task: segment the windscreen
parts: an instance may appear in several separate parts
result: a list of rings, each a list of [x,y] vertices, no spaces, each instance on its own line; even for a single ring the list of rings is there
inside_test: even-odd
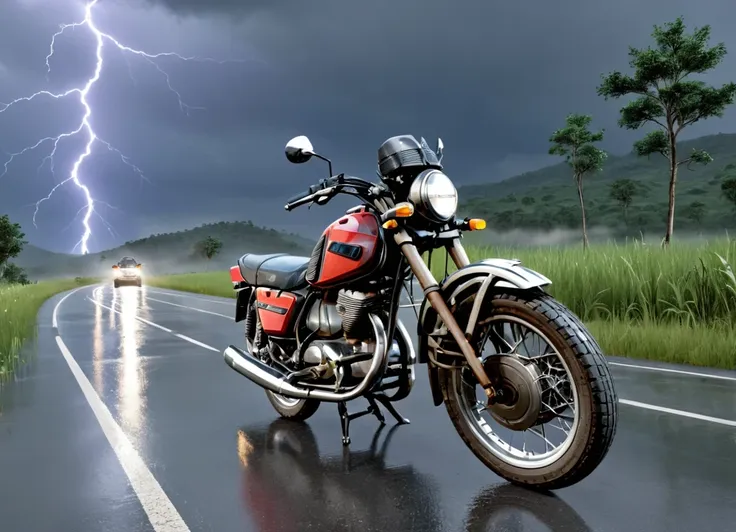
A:
[[[119,262],[119,266],[122,268],[134,268],[137,266],[137,262],[133,259],[123,259]]]

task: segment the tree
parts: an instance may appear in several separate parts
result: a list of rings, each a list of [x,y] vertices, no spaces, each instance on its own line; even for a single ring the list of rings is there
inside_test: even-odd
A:
[[[223,245],[221,241],[215,238],[209,236],[198,243],[197,246],[198,252],[210,261],[214,256],[218,254]]]
[[[15,264],[11,263],[7,263],[2,271],[2,275],[0,277],[0,281],[12,284],[20,284],[24,285],[31,284],[24,270]]]
[[[607,154],[592,144],[603,140],[603,131],[595,133],[590,131],[589,127],[592,117],[587,115],[571,114],[566,117],[566,126],[554,132],[549,140],[553,144],[549,151],[550,154],[564,156],[572,169],[574,178],[577,188],[581,211],[583,240],[583,247],[587,250],[588,242],[583,191],[583,177],[587,174],[600,170]]]
[[[714,68],[721,62],[726,54],[725,44],[721,43],[709,48],[710,26],[695,29],[692,34],[686,34],[683,19],[678,17],[674,22],[655,27],[652,36],[656,44],[654,48],[641,49],[629,48],[630,65],[634,70],[634,75],[626,75],[616,71],[604,77],[596,92],[606,100],[634,94],[639,96],[620,110],[619,127],[635,130],[645,125],[653,125],[657,127],[634,144],[634,150],[640,157],[658,153],[669,161],[669,201],[667,215],[667,227],[663,245],[669,246],[674,227],[675,189],[679,165],[696,163],[707,164],[713,160],[706,151],[695,149],[684,158],[677,158],[677,138],[683,129],[701,120],[713,117],[721,117],[725,108],[733,102],[736,95],[736,84],[728,83],[719,88],[712,87],[699,80],[686,79],[692,74],[701,74]]]
[[[18,256],[27,242],[22,239],[26,236],[21,230],[21,226],[17,223],[12,223],[7,215],[0,216],[0,270],[10,258]]]
[[[729,178],[724,180],[721,184],[721,191],[724,197],[731,203],[735,211],[736,209],[736,178]]]
[[[635,182],[629,179],[620,179],[612,183],[610,190],[610,197],[614,200],[618,202],[622,209],[625,223],[628,225],[627,211],[633,200],[633,198],[636,194],[637,190]]]
[[[705,213],[705,209],[706,205],[701,202],[696,201],[689,204],[687,208],[685,213],[687,218],[695,222],[699,226]]]

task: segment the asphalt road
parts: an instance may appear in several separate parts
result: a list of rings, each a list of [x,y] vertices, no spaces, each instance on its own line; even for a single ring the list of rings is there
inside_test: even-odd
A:
[[[0,529],[10,532],[73,531],[300,531],[377,530],[433,532],[471,530],[517,531],[733,531],[736,511],[736,374],[611,359],[621,402],[618,433],[609,455],[598,469],[582,483],[547,496],[510,486],[478,463],[454,431],[443,407],[432,407],[424,367],[418,366],[416,389],[398,408],[412,423],[392,430],[392,421],[376,436],[377,422],[371,415],[352,422],[350,452],[343,452],[336,406],[324,404],[306,426],[280,421],[261,390],[226,366],[219,352],[229,344],[242,341],[242,324],[232,323],[234,301],[149,288],[124,287],[116,290],[105,284],[54,297],[40,310],[38,342],[27,349],[37,353],[18,380],[0,390]],[[415,326],[410,310],[402,317],[410,330]]]

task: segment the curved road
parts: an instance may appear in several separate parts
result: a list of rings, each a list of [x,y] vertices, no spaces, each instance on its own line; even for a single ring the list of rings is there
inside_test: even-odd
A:
[[[38,353],[19,378],[0,390],[0,522],[6,531],[298,531],[379,530],[432,532],[470,530],[521,531],[647,531],[733,530],[736,514],[736,373],[701,370],[611,358],[621,403],[617,437],[603,465],[582,483],[547,496],[510,486],[481,466],[455,433],[444,409],[432,407],[424,367],[418,367],[415,391],[398,408],[412,423],[392,430],[392,421],[377,435],[378,422],[371,415],[352,422],[350,451],[343,453],[336,406],[324,404],[306,426],[279,421],[262,391],[227,367],[219,354],[226,345],[242,341],[242,324],[232,323],[234,301],[152,288],[125,287],[115,290],[106,285],[82,288],[53,298],[40,309],[38,343],[28,349]],[[404,322],[413,330],[413,314],[405,309]]]

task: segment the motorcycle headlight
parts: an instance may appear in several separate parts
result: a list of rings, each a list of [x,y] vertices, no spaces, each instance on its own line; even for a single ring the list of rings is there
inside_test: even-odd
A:
[[[449,177],[441,171],[434,169],[424,171],[417,176],[411,186],[409,194],[409,198],[422,215],[435,222],[445,222],[450,220],[456,213],[458,201],[457,191]]]

